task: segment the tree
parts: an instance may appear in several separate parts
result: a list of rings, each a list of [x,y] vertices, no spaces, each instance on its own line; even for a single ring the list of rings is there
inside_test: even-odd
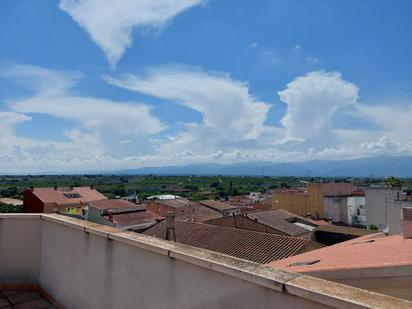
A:
[[[393,187],[401,187],[403,183],[404,182],[400,179],[392,176],[387,178],[386,177],[385,183],[390,186]]]

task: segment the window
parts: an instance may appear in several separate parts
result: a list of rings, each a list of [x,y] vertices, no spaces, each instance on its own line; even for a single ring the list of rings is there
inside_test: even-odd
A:
[[[76,193],[64,193],[64,196],[67,198],[79,198],[81,197],[80,194]]]

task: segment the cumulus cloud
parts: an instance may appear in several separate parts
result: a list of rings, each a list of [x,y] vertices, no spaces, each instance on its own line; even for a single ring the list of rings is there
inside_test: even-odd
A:
[[[296,78],[287,85],[286,89],[278,92],[280,99],[287,104],[287,114],[282,118],[281,122],[287,131],[287,137],[297,139],[312,140],[323,136],[332,129],[332,117],[342,108],[355,104],[358,98],[358,87],[352,83],[344,80],[339,72],[314,71]]]
[[[114,1],[98,0],[60,0],[59,7],[68,14],[89,34],[91,38],[105,53],[111,65],[115,66],[117,62],[122,56],[126,49],[131,46],[133,41],[132,32],[135,27],[148,27],[158,29],[163,28],[165,24],[178,14],[194,6],[204,3],[204,0],[118,0]]]
[[[264,123],[271,105],[260,100],[251,94],[248,84],[234,79],[227,74],[206,71],[198,68],[179,66],[158,67],[150,69],[141,74],[130,74],[104,78],[109,84],[182,105],[199,112],[204,117],[200,123],[170,123],[174,130],[166,131],[165,123],[152,115],[152,106],[138,102],[124,102],[80,95],[73,89],[82,77],[79,72],[64,72],[31,66],[16,65],[0,71],[0,76],[14,79],[33,92],[24,98],[7,99],[7,111],[0,111],[0,168],[2,172],[70,171],[132,168],[136,167],[209,162],[283,161],[299,161],[311,159],[346,159],[381,154],[412,154],[411,128],[412,105],[408,103],[397,105],[375,105],[358,102],[358,87],[342,78],[341,73],[324,71],[312,72],[295,78],[278,94],[281,99],[289,107],[281,121],[282,127],[269,126]],[[46,114],[57,118],[70,120],[71,127],[62,132],[66,138],[58,142],[16,135],[15,128],[24,122],[28,122],[38,114]],[[334,116],[342,112],[356,118],[363,126],[342,129],[336,126]],[[334,143],[327,143],[329,137]]]
[[[215,129],[220,138],[229,136],[232,140],[239,140],[256,139],[265,131],[264,123],[271,105],[259,100],[250,94],[247,83],[231,79],[229,75],[215,72],[206,72],[197,68],[174,66],[172,67],[163,67],[150,69],[145,74],[139,75],[128,74],[115,78],[106,76],[104,80],[113,85],[152,96],[173,101],[199,112],[203,115],[203,123],[205,127]]]

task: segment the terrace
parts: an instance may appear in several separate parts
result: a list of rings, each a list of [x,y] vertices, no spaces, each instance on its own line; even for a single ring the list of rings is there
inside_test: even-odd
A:
[[[57,307],[76,308],[266,308],[411,308],[412,302],[312,277],[307,275],[292,273],[201,249],[130,232],[124,232],[114,228],[54,214],[0,214],[0,290],[5,291],[22,289],[37,290]]]

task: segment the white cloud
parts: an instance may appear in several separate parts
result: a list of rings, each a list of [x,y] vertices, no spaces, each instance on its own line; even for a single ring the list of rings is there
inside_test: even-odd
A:
[[[15,101],[10,103],[10,107],[17,112],[26,113],[36,113],[47,114],[55,117],[78,121],[77,122],[82,126],[88,129],[110,132],[115,135],[122,136],[143,136],[155,134],[165,129],[165,126],[156,118],[151,115],[149,106],[138,103],[122,103],[104,99],[66,95],[62,96],[46,96],[42,94],[22,100]]]
[[[248,84],[231,79],[227,74],[208,72],[194,68],[178,66],[172,67],[162,67],[149,70],[143,75],[124,75],[118,78],[104,77],[106,81],[116,86],[143,93],[152,96],[174,101],[178,103],[202,113],[204,127],[215,129],[220,138],[229,137],[233,140],[245,140],[258,138],[264,131],[264,125],[270,105],[258,100],[249,93]]]
[[[178,14],[194,6],[199,5],[205,2],[204,0],[118,0],[114,1],[100,0],[60,0],[59,7],[68,14],[89,34],[91,38],[105,53],[111,65],[115,66],[117,62],[122,56],[126,49],[130,47],[133,41],[132,34],[132,30],[136,27],[149,27],[157,29],[163,28],[165,24]]]
[[[92,130],[109,131],[113,134],[121,136],[133,135],[134,136],[144,136],[158,133],[166,128],[162,122],[151,115],[151,107],[145,104],[137,102],[121,102],[98,98],[81,96],[72,93],[71,89],[79,79],[81,75],[77,73],[56,71],[34,66],[17,65],[6,68],[2,72],[2,76],[14,79],[18,82],[23,81],[23,85],[35,91],[33,95],[26,98],[8,101],[10,108],[20,113],[35,114],[35,113],[46,114],[59,118],[63,118],[76,121],[83,127]]]
[[[358,87],[352,83],[343,80],[340,72],[333,72],[318,71],[307,73],[306,75],[295,78],[292,82],[288,83],[286,89],[278,92],[280,99],[287,104],[287,114],[282,118],[281,122],[286,129],[288,138],[298,138],[308,140],[313,140],[319,137],[324,138],[327,133],[332,129],[332,117],[341,109],[347,106],[355,104],[358,98]]]
[[[300,51],[302,48],[300,45],[296,44],[293,48],[294,51]]]
[[[14,134],[13,130],[16,125],[23,122],[28,121],[32,118],[31,117],[21,114],[14,112],[4,112],[0,111],[0,141],[13,136]]]
[[[307,62],[314,64],[318,64],[322,61],[317,57],[313,56],[307,56],[306,59]]]
[[[19,158],[31,162],[43,153],[40,161],[45,160],[46,164],[58,162],[65,166],[70,162],[87,166],[92,157],[109,158],[119,158],[133,154],[142,154],[154,151],[150,141],[150,137],[162,131],[167,127],[159,120],[151,114],[151,106],[137,102],[122,102],[99,98],[80,96],[71,91],[80,75],[69,72],[62,72],[31,66],[18,65],[6,68],[1,71],[1,76],[23,81],[24,86],[33,90],[33,94],[24,98],[8,99],[8,106],[13,112],[0,112],[0,148],[7,149],[9,156],[17,152],[20,156],[10,156],[17,162]],[[57,142],[32,139],[16,136],[13,129],[21,122],[29,120],[37,114],[46,114],[57,118],[71,120],[74,124],[71,129],[61,132],[69,140],[66,142]],[[130,141],[125,145],[124,140]],[[65,164],[60,162],[65,160]]]
[[[356,116],[361,117],[380,126],[381,130],[385,132],[385,134],[388,138],[404,142],[411,141],[412,123],[412,103],[407,102],[407,103],[396,105],[392,104],[380,105],[374,105],[358,104],[356,107]]]
[[[252,42],[249,46],[249,47],[254,48],[258,47],[258,42]]]
[[[412,105],[408,103],[399,105],[370,105],[358,103],[358,89],[356,85],[344,80],[339,72],[312,72],[294,79],[278,95],[289,106],[282,120],[283,128],[264,125],[271,105],[261,101],[251,94],[247,83],[235,80],[227,74],[208,72],[195,68],[178,66],[153,68],[140,75],[124,75],[116,78],[105,77],[106,81],[117,86],[177,103],[200,112],[204,119],[199,123],[176,123],[169,136],[158,135],[166,126],[151,114],[151,106],[137,102],[122,102],[79,95],[73,90],[80,77],[80,73],[54,71],[36,67],[19,65],[0,71],[1,76],[15,79],[34,92],[27,97],[9,100],[7,107],[13,111],[0,111],[0,172],[72,171],[118,169],[151,166],[208,162],[285,161],[299,161],[311,159],[346,159],[381,154],[412,154],[412,142],[409,134],[412,130]],[[35,118],[38,113],[72,121],[71,127],[63,132],[66,139],[59,142],[20,136],[14,131],[16,127]],[[335,128],[334,115],[352,110],[350,117],[357,117],[357,121],[364,124],[360,127],[353,126],[349,129]],[[368,126],[373,121],[374,127]]]

